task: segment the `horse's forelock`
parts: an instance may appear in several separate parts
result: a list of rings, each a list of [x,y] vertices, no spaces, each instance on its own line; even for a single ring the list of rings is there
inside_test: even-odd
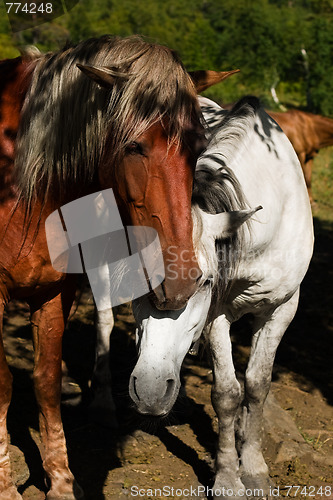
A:
[[[199,130],[201,126],[201,113],[198,106],[196,94],[193,84],[178,57],[174,52],[165,47],[157,45],[148,45],[143,53],[133,61],[128,69],[130,76],[122,85],[120,99],[117,88],[113,89],[114,97],[113,113],[115,113],[116,119],[112,121],[113,152],[115,159],[122,152],[128,141],[134,141],[151,126],[157,122],[162,122],[166,126],[170,142],[182,142],[184,138],[184,132],[195,127]],[[123,70],[120,63],[118,69]]]

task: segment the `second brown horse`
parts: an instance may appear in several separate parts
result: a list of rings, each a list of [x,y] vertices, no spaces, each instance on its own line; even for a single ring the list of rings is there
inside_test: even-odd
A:
[[[293,109],[286,112],[268,112],[271,117],[277,122],[289,139],[297,154],[302,167],[309,194],[310,200],[313,201],[311,186],[312,171],[314,158],[320,149],[333,145],[333,119],[319,115]]]

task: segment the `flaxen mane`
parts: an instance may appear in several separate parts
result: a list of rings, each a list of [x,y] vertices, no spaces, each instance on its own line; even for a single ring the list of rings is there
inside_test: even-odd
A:
[[[15,173],[20,195],[29,207],[34,200],[39,199],[43,203],[49,198],[58,203],[70,199],[73,193],[78,197],[94,179],[103,154],[107,137],[110,154],[108,166],[114,166],[129,144],[156,121],[166,118],[170,140],[182,141],[184,132],[195,119],[198,124],[200,119],[194,86],[176,54],[165,47],[148,43],[137,37],[121,38],[104,36],[98,39],[91,39],[55,54],[47,54],[40,58],[35,69],[29,91],[24,104],[18,137]],[[81,72],[77,67],[77,63],[108,68],[115,77],[115,83],[111,89],[102,88]]]

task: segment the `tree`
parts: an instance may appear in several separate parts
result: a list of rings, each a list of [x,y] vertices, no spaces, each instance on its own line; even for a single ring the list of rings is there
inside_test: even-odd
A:
[[[326,115],[333,115],[333,20],[331,16],[320,16],[315,19],[311,25],[311,36],[309,46],[307,50],[309,57],[309,79],[308,83],[310,100],[309,105],[313,111],[322,113]]]

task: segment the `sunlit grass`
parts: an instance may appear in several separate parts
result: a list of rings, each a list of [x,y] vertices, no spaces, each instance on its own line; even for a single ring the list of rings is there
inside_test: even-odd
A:
[[[313,213],[316,218],[332,223],[333,221],[333,147],[322,149],[314,161],[312,185],[313,195],[316,203],[313,209]]]

